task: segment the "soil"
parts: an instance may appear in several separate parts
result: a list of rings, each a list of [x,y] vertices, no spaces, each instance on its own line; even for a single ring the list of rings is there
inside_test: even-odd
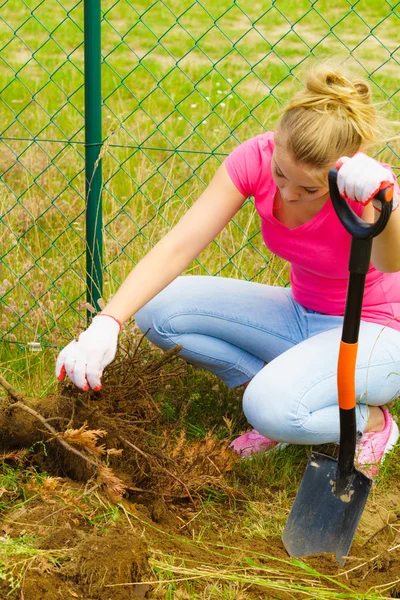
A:
[[[2,524],[7,536],[14,538],[23,535],[31,535],[37,539],[36,548],[58,555],[58,564],[51,564],[45,555],[31,561],[22,582],[22,589],[9,596],[13,600],[54,600],[79,598],[85,600],[131,600],[139,598],[164,598],[165,591],[155,583],[156,577],[149,560],[151,556],[160,552],[176,557],[193,567],[201,568],[213,562],[220,570],[240,562],[246,552],[287,560],[287,554],[279,538],[247,539],[237,535],[223,534],[223,544],[216,528],[214,534],[207,532],[207,545],[214,543],[218,551],[218,558],[206,547],[192,545],[193,535],[200,535],[200,526],[185,535],[182,531],[182,517],[186,520],[190,511],[188,507],[166,506],[164,515],[153,518],[155,506],[132,503],[126,500],[122,502],[127,518],[122,518],[104,528],[89,523],[87,518],[82,518],[77,507],[66,505],[62,494],[81,493],[83,489],[71,480],[59,480],[58,498],[40,496],[8,513]],[[307,558],[304,562],[320,573],[335,577],[341,572],[340,580],[355,592],[365,594],[371,587],[386,586],[392,582],[399,582],[381,598],[399,597],[400,551],[400,535],[394,531],[399,524],[399,513],[393,512],[393,506],[399,507],[397,494],[381,497],[376,493],[364,514],[349,558],[344,568],[339,568],[334,556],[320,555]],[[285,600],[308,596],[274,592],[273,596],[265,595],[262,589],[252,585],[245,597],[249,599],[272,598]],[[263,568],[277,569],[276,561],[261,558],[259,562]],[[5,598],[9,589],[4,582],[0,588],[0,597]],[[299,579],[304,578],[304,571],[299,568]]]
[[[228,441],[221,441],[211,431],[201,440],[188,440],[181,425],[187,409],[181,398],[191,392],[180,384],[186,366],[173,355],[154,356],[151,349],[138,350],[130,348],[116,362],[105,378],[100,394],[83,394],[66,382],[61,384],[57,395],[40,402],[26,399],[27,404],[58,418],[59,431],[65,430],[59,423],[67,423],[70,431],[80,431],[73,446],[110,472],[89,464],[59,445],[30,414],[19,411],[17,419],[9,424],[1,439],[2,452],[17,448],[14,435],[16,424],[23,430],[25,418],[30,436],[22,435],[23,441],[46,440],[25,458],[9,456],[5,463],[21,463],[28,477],[23,483],[23,499],[11,490],[1,489],[0,539],[4,541],[28,537],[37,551],[33,556],[26,556],[22,572],[20,556],[8,559],[7,568],[22,574],[19,584],[12,592],[12,580],[0,580],[0,597],[12,600],[132,600],[140,598],[189,598],[183,576],[173,595],[165,596],[165,586],[157,573],[154,558],[169,555],[192,568],[202,569],[213,564],[216,571],[243,564],[243,557],[252,556],[260,568],[277,570],[277,559],[289,560],[278,533],[264,539],[259,535],[243,536],[238,527],[244,511],[241,494],[230,478],[237,461],[228,447]],[[333,578],[323,581],[324,587],[340,593],[336,579],[360,595],[375,587],[375,598],[400,598],[400,488],[394,484],[390,491],[373,488],[345,567],[341,569],[332,555],[318,555],[302,560],[310,569]],[[280,590],[269,593],[255,585],[246,585],[245,594],[238,593],[237,600],[319,598]],[[162,415],[159,388],[171,390],[176,410],[170,423]],[[207,509],[206,499],[210,488],[224,492],[217,505],[219,511]],[[103,431],[89,442],[82,431]],[[202,581],[200,577],[193,585],[200,597]],[[298,565],[299,581],[305,576],[304,566]],[[194,544],[192,540],[201,540],[206,529],[205,543]],[[46,471],[48,477],[34,475],[41,470]],[[65,438],[72,444],[73,435]]]

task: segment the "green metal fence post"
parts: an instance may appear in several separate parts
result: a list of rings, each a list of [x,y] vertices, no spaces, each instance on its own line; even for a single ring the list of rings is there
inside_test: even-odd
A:
[[[86,201],[86,236],[87,302],[99,310],[98,300],[102,297],[103,280],[102,275],[102,202],[101,198],[102,184],[102,168],[100,155],[102,143],[101,92],[101,0],[84,0],[84,31],[85,95],[85,153]]]

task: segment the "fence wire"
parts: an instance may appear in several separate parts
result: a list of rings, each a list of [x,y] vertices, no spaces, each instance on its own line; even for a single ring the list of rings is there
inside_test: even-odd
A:
[[[399,107],[399,51],[398,39],[400,2],[300,0],[296,1],[237,0],[101,0],[102,59],[103,181],[102,193],[104,299],[108,299],[133,266],[170,229],[204,189],[227,154],[243,140],[273,128],[282,105],[295,90],[311,62],[331,56],[350,63],[372,83],[375,97],[390,116],[396,118]],[[0,328],[2,339],[38,348],[37,344],[61,345],[86,322],[85,207],[84,22],[82,0],[0,0],[0,293],[1,299]],[[190,266],[188,273],[230,276],[283,285],[288,285],[288,267],[264,248],[253,204],[249,199],[223,233]],[[393,142],[377,150],[376,156],[399,170],[399,145]]]

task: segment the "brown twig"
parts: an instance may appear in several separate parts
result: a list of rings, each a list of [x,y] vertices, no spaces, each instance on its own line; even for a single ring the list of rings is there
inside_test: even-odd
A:
[[[150,328],[144,333],[143,333],[134,351],[132,358],[132,363],[133,363],[139,350],[139,349],[143,342]]]
[[[9,406],[9,411],[18,408],[28,413],[44,425],[45,428],[56,438],[58,442],[68,450],[81,458],[93,466],[98,467],[98,464],[90,459],[58,437],[58,433],[48,422],[42,415],[27,405],[24,396],[16,390],[0,375],[0,384],[7,390],[10,395],[16,402]]]
[[[14,388],[0,375],[0,384],[7,390],[10,395],[14,400],[24,402],[25,399],[24,399],[23,395]]]
[[[46,419],[38,412],[26,404],[26,401],[23,395],[10,385],[0,374],[0,383],[7,391],[16,402],[8,407],[10,411],[18,408],[28,413],[43,425],[64,448],[70,452],[71,452],[98,470],[99,463],[91,459],[59,437],[59,432],[50,425],[47,418]]]
[[[178,345],[164,352],[164,354],[160,357],[155,359],[149,363],[144,367],[143,372],[149,371],[154,372],[158,371],[166,364],[170,362],[172,358],[177,358],[179,353],[182,349],[182,345]]]
[[[161,469],[165,472],[171,477],[177,481],[183,486],[186,491],[189,498],[194,506],[197,507],[190,492],[186,484],[174,474],[168,470],[168,469],[161,465],[159,465]],[[123,437],[119,437],[120,440],[125,443],[141,455],[147,458],[153,458],[155,457],[147,453],[136,446],[131,442]]]
[[[82,453],[76,449],[63,439],[59,437],[59,432],[53,428],[43,416],[35,410],[30,407],[22,400],[10,405],[9,409],[12,410],[18,408],[28,413],[44,425],[44,426],[64,448],[76,455],[86,462],[93,466],[97,469],[99,467],[99,463],[87,457]]]
[[[14,388],[0,375],[0,384],[6,389],[9,394],[16,402],[9,406],[9,411],[18,408],[28,413],[41,423],[54,437],[64,448],[76,455],[86,462],[93,466],[97,469],[99,465],[96,461],[91,460],[78,450],[73,447],[64,440],[58,437],[59,433],[49,423],[41,414],[27,405],[24,396]]]

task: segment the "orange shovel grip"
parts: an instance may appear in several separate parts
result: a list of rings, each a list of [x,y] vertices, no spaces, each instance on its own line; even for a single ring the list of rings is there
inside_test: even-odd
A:
[[[338,402],[340,408],[349,410],[354,408],[356,404],[355,379],[356,358],[357,356],[358,342],[351,344],[341,341],[340,346],[338,364],[337,382],[338,388]]]
[[[393,200],[393,198],[394,192],[393,187],[386,187],[386,183],[388,182],[385,182],[385,188],[381,191],[383,191],[382,195],[383,195],[385,201],[389,202]]]

